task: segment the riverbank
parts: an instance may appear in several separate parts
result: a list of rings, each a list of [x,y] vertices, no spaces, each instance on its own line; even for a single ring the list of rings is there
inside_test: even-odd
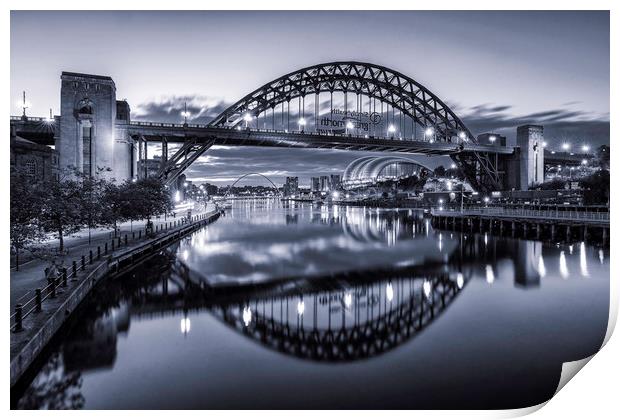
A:
[[[218,219],[221,214],[218,210],[194,216],[188,222],[166,225],[166,229],[156,227],[155,236],[147,238],[141,234],[130,242],[128,237],[112,241],[108,252],[107,242],[103,252],[98,252],[96,256],[91,254],[72,266],[60,279],[58,284],[53,284],[44,294],[38,293],[28,301],[32,306],[25,304],[20,315],[12,314],[10,323],[12,328],[10,342],[11,387],[15,385],[77,307],[99,281],[110,275],[114,275],[127,269],[171,243],[192,232]]]

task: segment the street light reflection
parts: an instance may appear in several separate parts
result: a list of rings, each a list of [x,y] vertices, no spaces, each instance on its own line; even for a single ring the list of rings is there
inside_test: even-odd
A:
[[[565,254],[564,250],[560,252],[559,265],[559,270],[561,275],[564,279],[568,278],[569,274],[569,272],[567,267],[567,263]]]

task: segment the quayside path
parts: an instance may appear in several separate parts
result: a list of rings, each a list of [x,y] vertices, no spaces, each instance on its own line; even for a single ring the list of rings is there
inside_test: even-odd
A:
[[[147,237],[144,230],[138,230],[107,241],[103,245],[81,247],[81,255],[70,262],[54,281],[49,283],[45,280],[45,284],[24,294],[11,310],[10,321],[10,353],[11,387],[15,385],[45,347],[96,284],[106,276],[120,273],[184,236],[216,220],[222,214],[218,209],[197,214],[188,219],[167,221],[162,223],[155,223],[153,234]]]

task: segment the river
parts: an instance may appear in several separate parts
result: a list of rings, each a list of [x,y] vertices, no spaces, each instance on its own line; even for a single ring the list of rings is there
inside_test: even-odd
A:
[[[548,243],[432,229],[429,218],[414,210],[332,206],[262,200],[238,200],[223,218],[186,238],[120,278],[102,282],[93,292],[31,373],[32,382],[11,394],[13,408],[163,409],[250,408],[346,408],[461,409],[519,408],[536,404],[551,398],[557,386],[563,362],[588,357],[600,348],[605,334],[609,307],[609,250],[583,243]]]

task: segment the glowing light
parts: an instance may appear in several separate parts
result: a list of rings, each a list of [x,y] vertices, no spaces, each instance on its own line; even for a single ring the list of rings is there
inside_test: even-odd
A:
[[[546,141],[544,141],[542,143],[542,147],[544,148],[548,146],[546,145],[548,145]]]
[[[249,113],[245,113],[247,114],[244,114],[243,118],[246,123],[251,122],[253,118]]]
[[[566,258],[565,253],[564,251],[561,251],[559,261],[559,270],[561,275],[564,279],[568,278],[569,274],[569,272],[567,266]]]
[[[581,162],[581,164],[585,166],[585,165],[589,164],[588,163],[587,159],[583,159]]]
[[[485,269],[486,271],[486,280],[488,284],[493,284],[495,278],[492,266],[489,264],[487,264]]]
[[[433,128],[429,127],[427,128],[426,129],[424,133],[427,136],[432,136],[434,132]]]
[[[451,165],[451,169],[456,169],[456,167],[457,167],[455,163],[452,163]]]
[[[338,198],[339,200],[340,195],[338,191],[334,191],[332,194],[332,198],[337,200]]]
[[[251,308],[246,306],[247,307],[244,307],[242,316],[243,318],[244,325],[247,327],[251,322],[252,318],[252,313]]]
[[[599,260],[602,265],[604,262],[604,253],[602,249],[599,249],[598,254]]]
[[[446,184],[448,191],[451,191],[452,190],[452,186],[453,186],[451,181],[447,181]]]
[[[181,116],[183,116],[185,118],[189,118],[190,116],[190,112],[188,111],[183,111],[181,112]]]
[[[391,283],[388,283],[386,287],[386,296],[388,301],[391,302],[393,299],[394,294],[393,287]]]
[[[539,258],[538,265],[538,270],[539,274],[541,277],[545,277],[546,275],[546,269],[543,257],[542,258],[542,254]]]
[[[491,142],[495,142],[497,138],[495,135],[491,135],[489,138],[490,143]]]
[[[349,120],[346,124],[346,128],[349,129],[353,129],[354,127],[353,123],[350,121]]]
[[[187,261],[189,257],[189,252],[188,250],[184,250],[182,256],[184,261]]]
[[[570,143],[563,143],[562,145],[562,149],[566,151],[568,151],[571,147]]]
[[[443,204],[444,203],[444,199],[440,198],[439,201],[440,204]]]
[[[429,298],[431,294],[432,290],[432,286],[430,282],[427,280],[425,280],[423,284],[423,291],[426,297]]]
[[[588,270],[585,243],[581,241],[580,248],[580,267],[581,275],[584,277],[589,277],[590,275]]]
[[[344,296],[344,303],[347,308],[350,308],[352,301],[352,297],[351,293],[346,293]]]
[[[305,126],[306,124],[306,120],[304,118],[300,118],[298,121],[298,124],[301,126]]]
[[[465,132],[461,131],[459,134],[459,138],[462,138],[460,139],[465,140],[467,136]]]
[[[183,334],[186,334],[190,332],[191,328],[191,322],[189,318],[188,317],[184,317],[181,321],[180,327]]]
[[[582,151],[584,152],[588,152],[590,150],[590,146],[588,145],[583,145],[582,147]]]
[[[390,133],[394,133],[396,130],[396,129],[391,123],[388,128],[388,132]]]
[[[181,200],[180,191],[177,190],[175,194],[174,200],[176,201],[174,202],[180,202]]]
[[[305,308],[305,305],[303,300],[300,300],[297,305],[297,312],[299,316],[302,316],[304,312]]]
[[[460,289],[462,289],[464,285],[464,277],[462,273],[460,272],[458,273],[457,274],[457,278],[456,283],[457,281],[457,287]]]
[[[484,197],[484,202],[487,203],[490,201],[489,197]]]

